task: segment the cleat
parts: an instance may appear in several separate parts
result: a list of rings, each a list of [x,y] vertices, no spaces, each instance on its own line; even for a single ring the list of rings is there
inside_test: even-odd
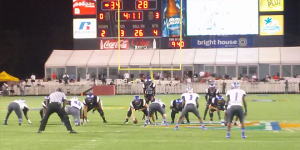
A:
[[[168,124],[166,123],[164,123],[164,126],[168,126]]]
[[[125,121],[124,124],[128,124],[128,121]]]
[[[226,138],[230,138],[230,133],[227,133],[227,134]]]
[[[5,121],[4,124],[4,125],[8,125]]]
[[[107,123],[106,119],[105,121],[104,119],[103,123]]]
[[[77,132],[73,130],[72,130],[68,133],[72,133],[76,134]]]
[[[177,125],[174,129],[174,130],[178,130],[178,126]]]
[[[41,129],[40,131],[39,129],[37,133],[42,133]]]
[[[242,135],[241,138],[248,138],[244,135]]]
[[[147,123],[146,124],[145,122],[144,127],[147,127]]]
[[[184,124],[184,121],[182,121],[181,124]]]
[[[202,119],[205,120],[205,117]]]
[[[214,121],[210,121],[210,124],[214,123],[212,122]]]
[[[20,125],[18,126],[21,126],[21,122],[17,123]]]
[[[206,128],[206,127],[203,126],[202,129],[204,131],[208,130]]]
[[[188,124],[190,124],[190,121],[187,121]]]
[[[174,124],[174,121],[172,121],[171,124]]]

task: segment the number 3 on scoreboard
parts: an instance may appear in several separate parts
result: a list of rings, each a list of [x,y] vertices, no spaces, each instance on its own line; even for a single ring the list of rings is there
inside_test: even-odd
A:
[[[101,34],[100,32],[101,36],[101,37],[105,37],[106,35],[106,31],[105,30],[101,30]]]

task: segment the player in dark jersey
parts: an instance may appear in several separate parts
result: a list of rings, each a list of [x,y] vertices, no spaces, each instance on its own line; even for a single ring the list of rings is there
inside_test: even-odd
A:
[[[224,111],[225,109],[225,99],[224,101],[223,96],[220,95],[218,96],[214,99],[213,99],[211,104],[209,106],[210,110],[211,122],[213,119],[213,112],[216,111],[218,112],[218,115],[220,111]],[[225,124],[225,123],[222,119],[221,123],[223,127]],[[219,120],[221,120],[220,115],[219,116]],[[225,116],[224,117],[225,119]]]
[[[124,123],[124,124],[128,124],[128,120],[131,116],[132,114],[132,118],[134,122],[136,119],[135,112],[136,110],[141,111],[143,112],[145,116],[148,116],[148,109],[147,111],[148,105],[145,100],[140,98],[140,96],[135,96],[133,101],[130,104],[130,106],[127,113],[126,119]]]
[[[46,96],[43,102],[42,103],[42,107],[44,107],[40,109],[40,112],[41,120],[45,114],[45,113],[47,109],[47,102],[48,104],[50,99],[49,96]]]
[[[87,112],[89,112],[91,110],[95,111],[96,110],[98,111],[103,120],[103,123],[107,123],[107,122],[104,115],[102,102],[98,96],[92,94],[88,94],[86,98],[83,100],[84,108],[83,114],[85,121],[86,124],[87,122]]]
[[[211,101],[217,97],[215,96],[219,96],[219,90],[215,88],[215,85],[213,84],[209,84],[209,88],[207,90],[206,88],[206,93],[205,97],[206,101],[206,108],[204,113],[204,117],[203,119],[204,121],[206,116],[208,109],[209,111],[209,105],[213,102]],[[218,114],[220,117],[219,113]],[[212,124],[212,119],[211,122]]]
[[[178,99],[176,99],[172,101],[171,102],[170,109],[172,110],[171,113],[172,122],[170,123],[174,123],[175,115],[180,112],[182,111],[182,101],[179,97]],[[189,118],[188,112],[185,116],[185,117],[187,121],[187,123],[190,123]],[[183,121],[180,123],[184,123]]]
[[[48,96],[47,95],[42,103],[42,108],[40,110],[40,114],[42,120],[44,116],[48,107],[47,106],[49,103],[50,97]],[[58,115],[60,117],[62,124],[63,122],[63,121],[62,117]]]
[[[146,101],[147,104],[149,105],[150,100],[152,102],[156,99],[154,98],[155,96],[155,92],[156,92],[155,90],[156,86],[154,82],[153,84],[151,79],[146,79],[145,83],[143,85],[143,91],[144,97]],[[156,120],[158,120],[157,114],[156,110],[155,112]],[[143,120],[145,119],[145,115],[143,115]]]

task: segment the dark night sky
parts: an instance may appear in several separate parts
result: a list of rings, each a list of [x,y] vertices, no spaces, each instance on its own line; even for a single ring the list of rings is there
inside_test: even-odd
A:
[[[0,0],[0,72],[4,70],[13,75],[20,78],[20,79],[29,78],[32,73],[36,74],[37,78],[44,78],[44,65],[47,59],[50,55],[53,49],[73,49],[72,24],[72,0],[25,0],[21,1],[9,0]],[[300,0],[285,0],[285,46],[292,46],[299,45],[300,37]]]

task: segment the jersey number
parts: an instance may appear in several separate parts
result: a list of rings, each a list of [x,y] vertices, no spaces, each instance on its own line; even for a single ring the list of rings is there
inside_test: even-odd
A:
[[[79,106],[81,106],[81,102],[76,103],[78,102],[76,101],[73,102]]]
[[[236,92],[235,98],[235,102],[236,100],[237,102],[238,92]]]
[[[188,100],[192,100],[193,96],[194,95],[190,95],[190,99]]]

